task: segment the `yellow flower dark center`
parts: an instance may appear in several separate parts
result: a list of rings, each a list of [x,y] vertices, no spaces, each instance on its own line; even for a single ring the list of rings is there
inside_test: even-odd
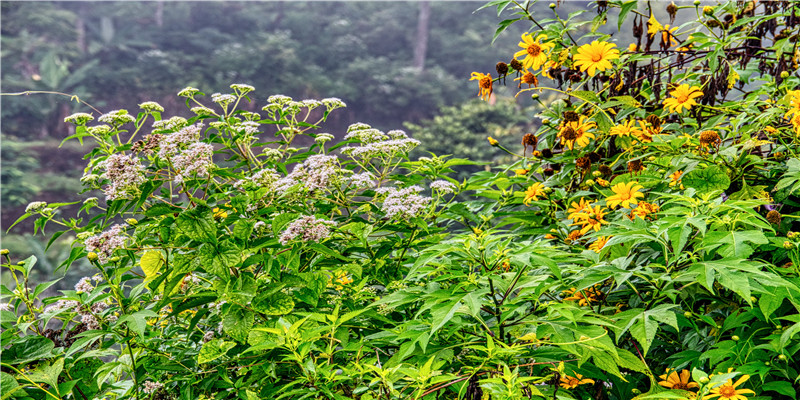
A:
[[[527,48],[527,53],[532,57],[537,57],[541,52],[541,48],[538,44],[534,43],[531,43]]]
[[[677,99],[679,103],[684,103],[688,101],[689,99],[689,98],[688,94],[679,94],[681,95],[677,96]]]
[[[487,76],[485,76],[479,80],[479,86],[484,89],[490,89],[492,86],[492,81],[491,77]]]
[[[672,389],[688,389],[688,385],[682,382],[677,382],[672,385]]]
[[[602,53],[598,52],[597,52],[592,55],[592,61],[594,62],[598,62],[602,60]]]
[[[578,138],[578,132],[577,132],[572,128],[568,127],[563,131],[562,135],[565,140],[574,140]]]

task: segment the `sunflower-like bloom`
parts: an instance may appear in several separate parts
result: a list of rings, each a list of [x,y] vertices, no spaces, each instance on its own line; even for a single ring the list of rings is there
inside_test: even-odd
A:
[[[514,59],[525,54],[525,58],[521,60],[525,68],[539,69],[548,59],[547,53],[555,46],[551,43],[543,42],[542,41],[547,39],[547,35],[539,35],[534,39],[528,32],[522,34],[521,41],[518,45],[523,49],[514,54]]]
[[[537,201],[541,197],[547,196],[544,190],[544,185],[540,182],[536,182],[526,189],[523,204],[528,205],[532,201]]]
[[[597,253],[600,253],[602,249],[607,243],[611,238],[613,236],[599,236],[596,241],[591,244],[588,248],[593,251]]]
[[[677,27],[670,27],[669,23],[663,27],[662,31],[662,41],[667,47],[671,47],[676,46],[680,43],[675,39],[674,33],[677,29]]]
[[[597,71],[603,71],[612,68],[611,60],[619,59],[619,50],[615,49],[616,45],[611,43],[605,42],[593,41],[592,43],[584,45],[578,48],[578,52],[574,57],[574,66],[580,68],[581,72],[588,72],[589,76],[594,76]]]
[[[730,378],[725,384],[711,389],[710,394],[703,397],[703,400],[710,399],[719,396],[719,400],[747,400],[746,394],[755,394],[755,392],[749,389],[736,389],[736,387],[748,380],[750,376],[748,375],[742,375],[734,384]]]
[[[563,301],[577,301],[579,306],[587,306],[594,302],[600,301],[604,295],[600,289],[596,287],[589,287],[580,291],[579,291],[574,288],[572,288],[566,292],[571,296],[563,298]],[[575,375],[579,377],[581,375]]]
[[[576,387],[582,384],[594,384],[595,382],[594,380],[586,378],[579,374],[575,374],[575,377],[571,377],[567,375],[562,376],[560,380],[560,386],[566,389],[571,389]]]
[[[591,209],[591,203],[585,199],[581,198],[578,203],[573,201],[567,211],[569,219],[577,220],[576,215],[585,211]]]
[[[575,213],[573,218],[574,222],[572,225],[581,225],[580,233],[585,234],[590,230],[599,231],[603,224],[609,223],[603,219],[608,210],[599,206],[593,206],[579,213]]]
[[[680,182],[681,177],[683,173],[683,171],[679,170],[677,171],[676,171],[670,175],[669,174],[670,181],[669,186],[672,187],[678,185]],[[681,189],[684,185],[680,185]]]
[[[660,134],[662,129],[661,126],[655,126],[651,124],[646,121],[638,121],[640,128],[632,130],[631,133],[639,142],[643,143],[647,143],[652,142],[654,136]]]
[[[619,183],[613,186],[612,190],[615,194],[606,198],[606,203],[608,207],[613,209],[620,205],[625,208],[632,208],[629,206],[638,204],[637,197],[644,197],[644,194],[638,191],[644,187],[640,185],[635,181],[631,181],[627,183]]]
[[[676,369],[671,372],[668,368],[665,374],[658,377],[663,380],[657,383],[660,385],[670,389],[683,389],[683,390],[700,387],[696,382],[690,382],[690,371],[684,368],[679,374]]]
[[[635,126],[637,121],[632,119],[619,125],[612,127],[609,132],[610,135],[623,136],[633,136],[638,138],[642,136],[643,133],[641,128]]]
[[[576,145],[581,148],[586,147],[595,137],[594,133],[588,131],[597,127],[594,121],[587,121],[588,117],[581,115],[579,121],[565,122],[558,133],[558,137],[561,139],[561,143],[572,150]]]
[[[655,18],[654,14],[651,13],[651,15],[647,22],[648,29],[648,33],[651,37],[653,36],[664,29],[664,28]]]
[[[573,242],[576,241],[581,238],[582,234],[579,230],[574,230],[569,233],[566,239],[566,243],[568,244]]]
[[[631,210],[630,216],[629,216],[632,221],[636,216],[644,220],[651,218],[650,215],[659,212],[660,208],[657,204],[642,202],[638,203],[636,208]]]
[[[668,108],[672,112],[680,113],[684,107],[688,111],[693,105],[697,105],[697,102],[693,99],[703,96],[703,93],[699,87],[695,86],[690,86],[687,84],[682,84],[670,92],[671,98],[667,98],[663,102],[664,107]]]

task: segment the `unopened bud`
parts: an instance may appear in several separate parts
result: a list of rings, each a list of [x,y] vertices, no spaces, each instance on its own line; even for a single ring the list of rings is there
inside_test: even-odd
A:
[[[93,252],[89,252],[87,255],[87,258],[88,260],[93,262],[98,260],[98,256],[97,253]]]
[[[736,335],[735,335],[730,338],[734,341],[739,341],[740,339],[740,337]]]
[[[787,71],[783,71],[780,73],[780,77],[783,79],[785,79],[789,77],[789,72]]]
[[[7,249],[4,249],[0,250],[0,255],[7,255],[11,252]]]
[[[794,244],[788,241],[785,241],[783,244],[783,248],[788,250],[793,248],[794,246]]]
[[[550,3],[549,6],[549,8],[554,9],[556,8],[556,4],[554,3]]]
[[[137,220],[134,218],[128,218],[127,220],[126,218],[126,223],[132,226],[134,226],[138,224],[138,220]]]
[[[707,377],[701,377],[701,378],[697,380],[702,384],[705,384],[709,382],[711,380]]]
[[[684,311],[684,316],[687,318],[691,317],[693,315],[692,312],[688,311],[686,311],[685,313]]]
[[[531,98],[534,100],[538,100],[540,96],[539,94],[535,93],[531,95]]]

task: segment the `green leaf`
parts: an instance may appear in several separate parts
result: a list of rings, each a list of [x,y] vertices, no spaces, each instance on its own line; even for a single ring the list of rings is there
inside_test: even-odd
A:
[[[0,400],[4,400],[12,396],[17,397],[20,395],[25,395],[27,394],[14,377],[9,374],[4,372],[0,372],[0,393],[1,395]],[[13,394],[16,392],[16,395]]]
[[[145,252],[142,256],[140,260],[140,264],[143,271],[145,275],[145,282],[148,282],[155,278],[163,264],[163,258],[161,252],[156,250],[150,250]]]
[[[50,358],[52,355],[52,351],[55,347],[54,342],[43,336],[25,336],[21,341],[13,345],[8,349],[3,351],[3,362],[11,364],[24,364],[32,361],[36,361],[45,358]]]
[[[254,324],[254,313],[240,306],[233,304],[235,305],[226,305],[225,310],[223,312],[223,331],[239,342],[245,342]]]
[[[197,251],[198,258],[201,266],[208,272],[226,280],[230,278],[230,268],[235,266],[241,258],[241,252],[237,246],[231,242],[226,240],[216,246],[210,243],[205,243],[200,246]]]
[[[753,247],[744,242],[759,244],[766,244],[770,242],[760,230],[747,230],[745,231],[716,231],[708,232],[703,240],[703,244],[709,248],[713,248],[717,245],[721,245],[717,251],[722,257],[729,258],[727,257],[747,259],[754,251]]]
[[[176,221],[176,225],[181,232],[193,240],[210,243],[216,242],[216,229],[212,210],[206,206],[198,206],[197,208],[183,212],[178,217]]]
[[[780,394],[794,398],[795,398],[797,394],[796,391],[791,383],[787,381],[771,381],[773,382],[768,382],[762,385],[761,388],[762,391],[774,391]]]
[[[506,30],[509,26],[515,22],[523,18],[516,18],[514,19],[507,19],[500,22],[493,36],[491,44],[495,44],[494,43],[501,33]]]
[[[124,316],[119,322],[126,322],[129,328],[134,332],[138,334],[141,339],[144,339],[144,332],[147,327],[147,323],[146,318],[158,317],[154,311],[150,310],[141,310],[132,314]]]
[[[158,203],[151,206],[145,211],[145,215],[152,218],[158,216],[171,214],[178,213],[182,211],[182,209],[168,204],[162,203]]]
[[[688,172],[681,179],[682,184],[686,187],[693,188],[702,193],[725,190],[730,186],[730,180],[728,176],[722,168],[716,165],[713,165],[707,168],[698,168]]]
[[[636,9],[638,5],[638,0],[633,0],[627,2],[622,5],[618,18],[618,30],[621,31],[621,27],[628,13],[634,9]]]
[[[279,292],[272,293],[266,292],[258,295],[254,298],[251,305],[254,310],[260,313],[268,315],[282,315],[290,313],[294,308],[295,303],[291,297],[285,293]]]
[[[234,224],[233,231],[233,236],[238,239],[243,240],[249,239],[252,232],[254,226],[254,222],[249,220],[239,220]]]
[[[58,386],[58,379],[60,374],[63,370],[64,358],[59,358],[51,364],[47,362],[42,363],[35,369],[28,374],[28,378],[37,383],[46,383],[51,386],[56,387]]]
[[[214,339],[205,343],[204,343],[197,357],[198,364],[208,363],[221,357],[227,353],[231,349],[236,346],[236,343],[224,341],[223,339]]]

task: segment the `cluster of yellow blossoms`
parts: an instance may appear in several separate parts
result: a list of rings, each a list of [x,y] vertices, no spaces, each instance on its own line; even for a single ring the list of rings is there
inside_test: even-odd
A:
[[[708,395],[703,396],[703,400],[712,399],[717,398],[721,400],[747,400],[746,394],[755,394],[754,390],[746,389],[737,389],[737,387],[749,379],[750,375],[743,375],[734,383],[730,378],[726,382],[711,389]],[[657,383],[663,387],[670,389],[676,389],[689,391],[691,389],[700,388],[699,384],[690,380],[690,371],[686,369],[680,371],[667,369],[666,373],[658,377],[662,380]],[[727,370],[730,373],[732,369]]]
[[[792,125],[795,131],[795,134],[800,136],[800,90],[788,91],[787,96],[790,102],[790,108],[785,115],[784,118],[788,119]]]

